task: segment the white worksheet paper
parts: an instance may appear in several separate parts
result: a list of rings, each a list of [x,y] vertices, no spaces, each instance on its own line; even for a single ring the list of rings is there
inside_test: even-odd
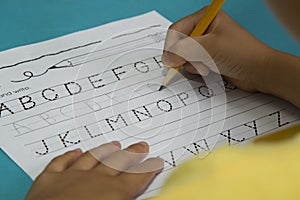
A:
[[[197,155],[204,157],[213,149],[219,144],[230,145],[242,144],[259,135],[289,126],[299,121],[300,117],[299,110],[287,103],[268,95],[244,92],[222,80],[220,76],[213,74],[203,79],[199,76],[183,75],[178,74],[166,89],[159,92],[158,89],[167,71],[160,60],[167,28],[171,23],[154,11],[145,14],[43,42],[0,52],[0,116],[1,131],[0,136],[1,147],[33,180],[53,157],[76,148],[86,150],[114,140],[119,140],[124,147],[135,142],[146,141],[150,144],[150,156],[158,156],[165,160],[164,170],[151,185],[142,197],[155,195],[170,172],[185,160]]]

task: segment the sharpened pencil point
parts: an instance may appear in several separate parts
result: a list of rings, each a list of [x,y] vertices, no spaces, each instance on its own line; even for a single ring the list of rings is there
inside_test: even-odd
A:
[[[164,89],[166,87],[163,85],[161,85],[158,91],[160,91]]]

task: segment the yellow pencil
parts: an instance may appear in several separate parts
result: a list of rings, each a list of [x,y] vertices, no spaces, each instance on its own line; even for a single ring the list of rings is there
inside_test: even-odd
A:
[[[190,36],[199,36],[203,35],[206,30],[211,23],[214,19],[218,13],[225,1],[226,0],[213,0],[206,11],[203,16],[198,23],[195,28],[192,32]],[[159,89],[159,91],[166,87],[166,86],[169,82],[175,75],[177,71],[181,69],[181,66],[178,66],[168,70],[167,74],[162,84]]]

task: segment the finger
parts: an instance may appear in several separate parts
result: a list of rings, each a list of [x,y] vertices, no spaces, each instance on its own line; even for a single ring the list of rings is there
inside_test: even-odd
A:
[[[187,62],[201,62],[205,65],[208,66],[214,63],[211,57],[214,53],[215,52],[211,50],[213,45],[214,40],[214,36],[210,34],[206,34],[208,35],[193,37],[188,37],[177,42],[166,51],[164,53],[162,58],[165,65],[171,67],[181,66]]]
[[[79,149],[77,149],[72,151],[66,152],[66,153],[55,158],[48,164],[44,171],[47,172],[60,172],[65,170],[70,166],[82,155],[82,151]]]
[[[114,176],[118,175],[119,173],[128,169],[128,168],[137,164],[146,157],[149,151],[149,147],[147,143],[143,142],[139,142],[141,143],[134,144],[123,150],[120,150],[114,153],[110,156],[102,161],[100,165],[98,165],[95,169],[102,172],[103,173]]]
[[[134,197],[144,192],[150,184],[155,177],[162,171],[164,165],[164,161],[162,159],[158,158],[150,158],[140,164],[135,166],[131,168],[126,172],[125,173],[121,173],[119,177],[124,181],[124,184],[128,185],[130,196]]]
[[[167,53],[173,53],[170,50],[171,47],[179,41],[188,37],[190,36],[183,33],[177,31],[173,29],[169,29],[167,32],[167,35],[165,40],[164,49],[162,57],[162,60],[163,64],[167,65],[167,67],[169,67],[168,65],[169,61],[168,58],[169,58]],[[176,59],[176,57],[172,57],[170,58]],[[177,59],[179,59],[178,57]]]
[[[183,66],[185,70],[193,74],[199,74],[203,76],[207,76],[208,75],[210,71],[203,63],[199,62],[196,62],[192,63],[187,63],[183,65],[185,66]]]
[[[205,7],[197,12],[182,19],[171,25],[168,30],[167,33],[165,41],[163,57],[162,58],[162,62],[166,65],[168,66],[167,57],[165,57],[165,52],[168,52],[170,47],[180,40],[184,39],[190,36],[191,33],[203,15],[205,11],[207,8]]]
[[[108,156],[117,151],[120,150],[121,146],[120,142],[114,141],[113,142],[104,144],[91,150],[84,153],[69,169],[74,170],[72,169],[79,170],[89,170],[93,168],[97,165],[98,165],[100,161],[104,159]]]

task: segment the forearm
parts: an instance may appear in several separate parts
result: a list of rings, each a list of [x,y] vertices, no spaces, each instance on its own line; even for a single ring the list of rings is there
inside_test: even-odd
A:
[[[271,50],[268,57],[267,61],[266,66],[261,66],[266,68],[264,72],[265,79],[262,81],[261,92],[271,94],[286,100],[300,108],[300,58],[292,55],[275,50]]]

